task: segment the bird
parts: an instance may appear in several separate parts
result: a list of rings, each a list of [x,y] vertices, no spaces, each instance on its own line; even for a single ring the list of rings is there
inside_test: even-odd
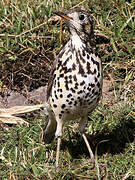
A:
[[[56,169],[59,165],[59,157],[61,140],[63,132],[63,128],[65,121],[78,120],[79,124],[79,130],[85,142],[89,152],[91,160],[94,164],[95,159],[86,135],[85,130],[89,114],[96,108],[100,99],[102,95],[102,84],[103,80],[101,59],[100,59],[96,50],[96,44],[94,40],[94,29],[93,24],[94,24],[92,16],[86,11],[78,8],[74,8],[64,12],[59,11],[55,12],[56,15],[62,18],[65,22],[68,28],[70,35],[70,39],[66,44],[60,51],[56,59],[53,64],[50,74],[47,87],[45,103],[45,112],[47,115],[48,123],[46,126],[43,137],[46,144],[51,143],[55,136],[57,140],[56,159]]]

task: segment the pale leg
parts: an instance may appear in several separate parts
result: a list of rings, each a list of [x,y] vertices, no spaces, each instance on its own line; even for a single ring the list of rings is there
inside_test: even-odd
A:
[[[92,163],[96,162],[95,161],[94,155],[92,151],[89,143],[85,134],[83,132],[82,136],[85,142],[89,152],[91,159]]]
[[[90,145],[86,136],[84,132],[85,131],[85,127],[87,120],[87,115],[83,117],[82,118],[79,124],[79,130],[82,134],[82,136],[86,144],[87,148],[89,152],[92,163],[96,162],[95,161],[94,155],[91,149]]]
[[[59,157],[60,147],[61,141],[61,137],[58,137],[57,144],[56,157],[56,170],[58,168],[59,164]]]
[[[56,157],[56,170],[58,168],[59,164],[59,157],[60,147],[61,141],[62,131],[63,123],[62,119],[60,119],[56,118],[57,123],[57,127],[55,135],[56,138],[58,138],[57,142],[57,146]]]

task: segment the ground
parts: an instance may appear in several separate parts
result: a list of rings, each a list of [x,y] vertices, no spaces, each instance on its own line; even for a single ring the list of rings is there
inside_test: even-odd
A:
[[[134,36],[135,32],[135,15],[134,10],[135,2],[131,0],[110,1],[102,0],[81,1],[77,0],[73,1],[62,1],[52,0],[48,1],[42,0],[8,1],[4,0],[0,2],[0,108],[12,107],[17,105],[38,104],[44,102],[44,94],[50,71],[53,62],[62,47],[70,37],[64,24],[60,29],[60,23],[58,18],[52,13],[57,10],[64,11],[74,6],[82,7],[89,11],[95,22],[95,35],[100,35],[108,41],[102,39],[97,45],[97,50],[102,60],[104,78],[103,97],[95,111],[90,115],[86,130],[88,138],[96,158],[96,166],[92,169],[87,150],[82,138],[77,129],[77,123],[65,124],[60,155],[60,166],[59,171],[55,172],[56,139],[49,145],[43,144],[43,130],[46,123],[46,118],[42,109],[33,113],[28,113],[21,116],[30,125],[16,125],[0,123],[0,179],[69,179],[102,179],[131,180],[135,179],[135,172],[134,168],[135,160],[135,90],[135,40]],[[62,29],[63,34],[59,31]]]

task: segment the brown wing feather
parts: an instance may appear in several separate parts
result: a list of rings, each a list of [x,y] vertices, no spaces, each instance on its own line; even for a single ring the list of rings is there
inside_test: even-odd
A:
[[[51,93],[53,83],[54,79],[55,72],[56,68],[56,66],[58,62],[62,57],[65,51],[65,47],[63,48],[62,48],[60,52],[57,57],[57,58],[54,62],[52,66],[52,67],[49,77],[50,75],[48,82],[47,91],[46,96],[46,100],[47,102]]]
[[[52,67],[49,77],[47,89],[47,93],[46,97],[47,95],[46,99],[48,102],[49,97],[51,93],[53,83],[54,77],[54,73],[56,69],[57,60],[55,60]]]

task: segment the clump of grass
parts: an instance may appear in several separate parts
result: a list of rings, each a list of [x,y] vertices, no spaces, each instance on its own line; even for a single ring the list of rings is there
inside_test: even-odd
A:
[[[13,177],[21,179],[27,177],[31,179],[34,178],[32,177],[41,179],[42,177],[47,178],[57,179],[58,177],[62,179],[75,178],[89,178],[93,179],[97,177],[97,169],[91,169],[91,164],[89,160],[89,156],[85,145],[81,136],[78,132],[73,132],[71,127],[70,134],[70,140],[67,129],[65,125],[63,138],[60,155],[60,171],[55,173],[56,140],[51,144],[47,146],[43,144],[42,137],[41,139],[42,129],[45,124],[45,119],[41,118],[33,119],[30,124],[29,127],[24,125],[18,125],[10,127],[5,125],[1,125],[0,142],[1,140],[0,147],[0,175],[2,179],[8,179],[9,177]],[[88,128],[92,123],[92,134],[87,129],[88,136],[94,152],[95,152],[97,146],[97,152],[96,156],[99,169],[100,177],[103,178],[103,177],[117,179],[122,179],[127,173],[132,179],[134,176],[134,134],[135,124],[134,120],[133,107],[128,105],[124,105],[126,106],[116,108],[115,110],[111,108],[106,108],[104,105],[102,108],[103,113],[101,115],[101,110],[100,108],[96,111],[90,116],[92,120],[88,122]],[[104,141],[101,143],[99,142]]]

